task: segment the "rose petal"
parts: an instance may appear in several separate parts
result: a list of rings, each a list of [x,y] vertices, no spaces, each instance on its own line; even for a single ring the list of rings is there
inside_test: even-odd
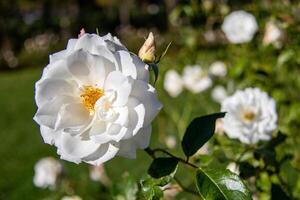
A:
[[[70,134],[66,133],[62,133],[60,140],[59,147],[59,152],[61,155],[61,159],[67,160],[72,162],[79,163],[83,160],[81,159],[88,156],[96,152],[100,146],[101,145],[96,143],[91,140],[83,140],[78,136],[71,136]]]
[[[92,55],[88,57],[90,65],[91,74],[91,78],[94,85],[96,84],[99,87],[103,88],[105,80],[108,74],[113,71],[116,70],[116,66],[109,60],[102,56]]]
[[[104,90],[111,90],[116,91],[117,95],[116,94],[116,99],[113,103],[113,106],[122,106],[126,104],[131,91],[131,83],[130,79],[122,74],[121,72],[117,71],[112,71],[108,76],[105,82]]]
[[[41,80],[36,83],[35,87],[36,91],[35,95],[35,99],[38,107],[42,106],[44,104],[48,101],[49,101],[53,100],[56,96],[67,95],[72,96],[77,90],[73,84],[61,79],[50,78],[46,78]]]
[[[51,100],[47,102],[43,105],[38,108],[38,110],[33,119],[38,123],[42,125],[46,126],[52,129],[56,128],[55,127],[55,124],[57,120],[57,116],[60,109],[64,104],[69,103],[76,102],[76,99],[72,97],[63,95],[64,96],[57,96]]]
[[[54,130],[49,128],[45,126],[40,125],[42,126],[40,126],[40,131],[44,142],[48,144],[53,145],[58,137],[62,134],[61,133],[60,131],[54,131]]]
[[[49,62],[50,64],[63,59],[72,52],[77,41],[77,39],[71,39],[68,41],[67,48],[65,50],[55,53],[49,56]]]
[[[143,127],[144,125],[144,127],[149,125],[160,110],[162,107],[161,103],[158,101],[156,96],[155,89],[149,84],[143,81],[137,80],[135,80],[132,89],[131,96],[136,98],[137,99],[144,105],[145,109],[145,115]]]
[[[102,144],[98,149],[98,150],[91,155],[87,157],[86,157],[82,160],[90,164],[98,166],[107,161],[113,158],[117,153],[119,149],[118,145],[117,143],[109,142],[111,143]]]
[[[103,39],[99,36],[95,34],[85,34],[85,35],[79,38],[76,43],[74,47],[74,50],[84,49],[82,50],[87,51],[92,54],[96,54],[97,56],[97,52],[96,47],[101,45],[104,46],[106,45]]]
[[[124,136],[126,134],[127,128],[122,126],[118,124],[112,124],[108,125],[104,122],[97,122],[95,125],[94,123],[90,131],[90,138],[97,143],[103,144],[108,142],[113,141],[119,142]]]
[[[116,57],[119,62],[119,66],[121,66],[122,73],[126,76],[130,76],[134,79],[143,80],[148,82],[149,78],[149,72],[148,70],[149,66],[143,62],[136,56],[131,54],[127,51],[118,51],[115,55],[117,56]]]
[[[148,126],[148,127],[140,129],[140,130],[136,135],[129,139],[120,141],[120,146],[119,151],[117,155],[132,159],[135,159],[136,157],[136,150],[137,148],[142,149],[144,149],[149,146],[151,134],[151,126]]]
[[[62,129],[73,134],[79,134],[86,129],[87,126],[89,126],[92,119],[92,117],[89,113],[87,109],[85,108],[81,102],[79,103],[72,103],[63,105],[60,110],[58,114],[58,118],[56,123],[55,126],[55,130],[62,130]]]

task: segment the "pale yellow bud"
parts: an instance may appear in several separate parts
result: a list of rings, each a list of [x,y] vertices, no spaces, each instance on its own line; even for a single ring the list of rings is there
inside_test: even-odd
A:
[[[147,39],[146,40],[143,45],[140,49],[138,55],[143,61],[147,63],[151,63],[155,61],[155,43],[154,36],[152,32],[150,32]]]

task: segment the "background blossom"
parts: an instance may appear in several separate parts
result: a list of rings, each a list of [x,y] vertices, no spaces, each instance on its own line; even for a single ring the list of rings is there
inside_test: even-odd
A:
[[[225,99],[222,103],[221,110],[227,113],[223,121],[223,128],[227,135],[231,138],[237,138],[242,142],[248,144],[254,144],[262,140],[270,140],[272,136],[272,132],[276,129],[277,125],[277,119],[276,106],[275,101],[264,92],[257,88],[248,88],[244,90],[240,90],[236,92],[231,96]]]
[[[62,165],[56,160],[54,158],[50,157],[40,159],[35,165],[34,168],[35,173],[33,178],[33,182],[35,186],[43,188],[48,188],[53,189],[55,188],[60,177],[62,175],[63,169]]]
[[[181,76],[174,70],[168,70],[165,75],[164,82],[164,88],[168,93],[170,96],[175,97],[176,97],[182,92],[183,88],[183,82]]]
[[[199,93],[206,90],[207,89],[212,86],[212,81],[211,79],[205,71],[199,65],[195,65],[193,66],[189,65],[185,67],[183,71],[183,82],[185,87],[189,90],[194,93]]]
[[[222,29],[226,36],[228,40],[232,43],[243,43],[250,42],[254,36],[258,29],[258,26],[255,17],[251,14],[242,10],[238,10],[240,11],[234,11],[227,16],[226,16],[222,25]]]

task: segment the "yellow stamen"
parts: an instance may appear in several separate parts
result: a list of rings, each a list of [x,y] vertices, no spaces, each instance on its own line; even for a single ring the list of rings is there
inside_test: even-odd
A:
[[[244,122],[249,123],[253,121],[256,116],[256,114],[255,113],[251,111],[246,111],[248,112],[244,112],[242,116],[242,117],[244,121]]]
[[[93,113],[95,110],[95,104],[98,99],[104,95],[104,91],[102,89],[93,87],[91,86],[84,86],[82,92],[80,96],[82,98],[82,102],[86,108],[90,113]]]

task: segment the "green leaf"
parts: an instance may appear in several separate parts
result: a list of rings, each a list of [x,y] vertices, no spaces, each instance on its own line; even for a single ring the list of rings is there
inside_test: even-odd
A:
[[[150,175],[154,178],[158,178],[169,175],[170,174],[175,171],[176,168],[178,163],[178,160],[174,158],[168,157],[160,157],[162,158],[158,158],[154,159],[150,166],[148,170],[148,174]]]
[[[143,200],[158,200],[162,198],[163,196],[163,192],[160,186],[164,186],[164,185],[169,183],[172,179],[170,176],[168,176],[158,179],[154,179],[149,176],[142,180],[140,182],[139,186],[139,191],[136,199]]]
[[[129,200],[136,199],[136,196],[138,192],[138,185],[134,178],[129,175],[127,177],[127,175],[117,182],[113,182],[113,184],[111,192],[111,196],[113,200],[121,200],[119,199],[125,200]]]
[[[167,46],[164,51],[159,57],[155,63],[159,63],[161,59],[165,56],[168,50],[172,43],[171,41]]]
[[[153,70],[154,76],[154,85],[155,85],[158,78],[159,73],[159,69],[157,64],[153,63],[149,64],[150,66],[150,70]]]
[[[209,168],[205,169],[198,168],[196,175],[196,182],[198,191],[201,197],[205,200],[252,200],[251,195],[249,191],[242,181],[239,176],[233,173],[228,170],[221,170]]]
[[[282,188],[281,186],[276,184],[272,184],[271,189],[271,194],[272,200],[278,200],[287,199],[291,199]]]
[[[191,156],[197,152],[199,148],[200,148],[213,136],[215,129],[215,123],[218,118],[221,118],[225,116],[225,113],[221,112],[223,113],[217,113],[209,115],[196,118],[189,124],[185,132],[182,142],[182,148],[184,152],[187,157]]]

